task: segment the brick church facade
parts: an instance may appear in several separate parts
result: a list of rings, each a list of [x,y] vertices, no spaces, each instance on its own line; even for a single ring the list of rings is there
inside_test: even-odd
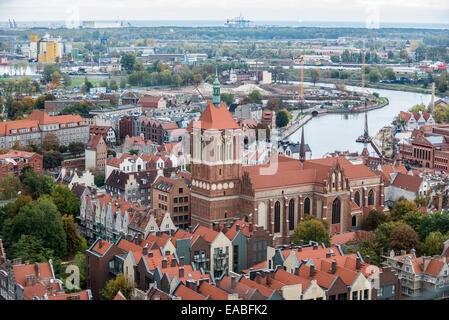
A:
[[[242,131],[227,109],[226,104],[220,102],[220,86],[217,77],[214,83],[214,98],[198,121],[192,121],[188,128],[191,138],[192,159],[191,164],[192,181],[191,194],[191,225],[201,224],[212,229],[214,222],[225,223],[236,217],[263,227],[273,235],[273,245],[290,243],[296,224],[303,220],[305,215],[310,214],[329,221],[329,230],[332,234],[347,232],[361,224],[363,218],[373,208],[382,211],[384,207],[384,187],[382,177],[362,164],[353,164],[343,156],[305,161],[304,151],[300,160],[279,156],[277,160],[267,165],[242,167]]]

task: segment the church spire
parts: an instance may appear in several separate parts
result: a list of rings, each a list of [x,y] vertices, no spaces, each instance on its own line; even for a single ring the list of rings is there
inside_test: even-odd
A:
[[[304,127],[302,127],[302,132],[300,148],[300,160],[302,164],[305,160],[305,150],[304,133]]]
[[[218,72],[216,68],[216,73],[215,78],[213,84],[213,103],[218,109],[220,106],[220,87],[220,83],[218,77]]]

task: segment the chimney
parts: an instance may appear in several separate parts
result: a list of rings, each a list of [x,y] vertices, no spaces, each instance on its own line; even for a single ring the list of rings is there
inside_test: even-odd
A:
[[[253,232],[253,226],[254,228],[253,223],[249,223],[249,231],[250,233]]]
[[[401,255],[405,255],[406,253],[406,251],[405,250],[401,250]]]
[[[236,285],[236,280],[234,276],[231,276],[231,289],[234,289]]]
[[[365,262],[368,264],[370,264],[370,257],[371,256],[367,255],[365,257]]]
[[[336,260],[333,260],[331,264],[331,273],[334,274],[335,274],[336,270]]]
[[[182,256],[183,257],[179,257],[179,264],[180,266],[184,266],[184,257]]]
[[[179,278],[183,278],[184,276],[184,269],[185,268],[181,267],[179,269]]]
[[[356,270],[360,270],[361,266],[361,261],[360,257],[357,257],[356,260]]]
[[[234,226],[236,227],[236,231],[239,231],[240,230],[240,226],[241,225],[237,224]]]
[[[299,276],[299,267],[295,267],[294,272],[295,275]]]
[[[46,288],[47,296],[49,296],[53,295],[53,285],[51,284],[49,285],[47,285]]]
[[[301,247],[304,246],[304,240],[300,240],[300,245]]]
[[[171,261],[171,267],[176,267],[176,258],[172,258]]]
[[[162,261],[162,267],[163,269],[167,268],[167,260],[165,257]]]
[[[103,241],[100,237],[98,244],[99,242],[99,249],[101,249],[103,244]]]
[[[314,276],[315,272],[315,267],[316,266],[312,265],[310,267],[310,277],[312,278]]]
[[[313,250],[317,250],[318,248],[318,247],[317,243],[314,243],[313,246]]]
[[[148,253],[148,243],[146,243],[144,247],[142,249],[142,253],[143,255],[147,255]]]
[[[298,252],[302,252],[302,246],[298,246],[296,247]]]
[[[30,263],[29,259],[28,261],[27,259],[24,263],[25,265],[29,265]]]
[[[39,278],[40,275],[39,270],[39,263],[36,262],[35,264],[35,268],[36,278]]]

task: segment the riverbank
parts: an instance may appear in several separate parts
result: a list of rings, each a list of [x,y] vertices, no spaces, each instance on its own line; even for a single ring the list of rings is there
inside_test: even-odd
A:
[[[297,120],[293,121],[291,125],[284,131],[280,134],[281,141],[282,140],[287,138],[294,133],[299,129],[313,118],[314,117],[310,114],[308,114]]]
[[[365,82],[365,88],[377,89],[397,91],[411,92],[415,93],[424,94],[432,94],[432,89],[426,89],[421,87],[417,87],[404,84],[397,84],[377,83]],[[347,80],[328,78],[320,78],[319,81],[321,83],[326,83],[330,84],[341,83],[347,86],[360,86],[361,80]],[[438,92],[438,96],[445,96],[449,97],[449,90],[444,93]],[[304,82],[312,82],[312,79],[309,77],[304,77]],[[291,81],[298,81],[298,79],[288,80]]]
[[[390,103],[389,102],[388,98],[384,97],[380,97],[382,98],[382,101],[374,106],[370,107],[369,109],[365,109],[363,108],[354,110],[352,109],[328,109],[327,113],[338,113],[342,114],[361,113],[366,111],[370,111],[382,108],[388,105]]]

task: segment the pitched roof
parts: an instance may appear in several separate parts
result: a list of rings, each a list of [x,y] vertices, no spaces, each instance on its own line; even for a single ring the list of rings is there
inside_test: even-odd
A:
[[[122,294],[120,290],[119,290],[113,300],[127,300],[125,296]]]
[[[391,185],[402,189],[411,191],[415,193],[419,191],[419,188],[423,180],[421,177],[409,175],[407,174],[398,173],[394,180],[392,181]]]
[[[104,141],[101,135],[91,135],[89,138],[89,140],[86,146],[86,149],[91,150],[96,150],[96,149],[98,145],[101,141]]]
[[[240,127],[233,118],[231,114],[228,110],[225,103],[220,103],[220,107],[218,109],[214,104],[210,103],[206,108],[198,121],[194,120],[190,123],[188,127],[188,131],[192,131],[192,127],[197,127],[208,130],[211,129],[219,130],[230,129],[239,129]]]
[[[193,232],[194,236],[200,236],[206,241],[210,243],[211,242],[217,237],[219,233],[218,232],[200,225],[198,225]]]
[[[206,297],[196,292],[191,289],[187,288],[184,284],[180,284],[174,291],[172,294],[175,296],[179,297],[183,300],[206,300]]]

